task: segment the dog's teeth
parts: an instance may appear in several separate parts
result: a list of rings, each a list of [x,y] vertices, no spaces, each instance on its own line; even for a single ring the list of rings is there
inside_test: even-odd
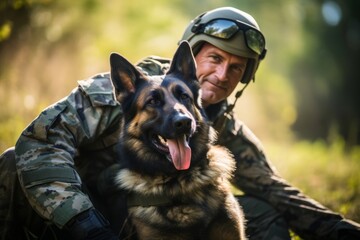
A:
[[[167,146],[167,141],[164,137],[160,136],[159,137],[160,143],[166,146]]]

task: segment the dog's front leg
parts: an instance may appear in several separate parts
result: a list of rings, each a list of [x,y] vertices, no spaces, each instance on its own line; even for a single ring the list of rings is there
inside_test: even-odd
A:
[[[234,196],[231,193],[226,196],[225,203],[219,211],[218,215],[214,219],[210,224],[208,228],[208,239],[213,240],[223,239],[232,240],[243,240],[247,239],[245,235],[245,222],[242,210]]]

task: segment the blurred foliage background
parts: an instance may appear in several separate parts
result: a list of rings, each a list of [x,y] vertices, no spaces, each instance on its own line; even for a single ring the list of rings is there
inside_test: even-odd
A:
[[[270,1],[254,0],[204,0],[200,1],[184,0],[135,0],[129,1],[73,0],[0,0],[0,151],[13,146],[22,130],[47,106],[67,95],[77,84],[76,80],[88,78],[96,73],[110,70],[108,60],[111,52],[118,52],[134,63],[148,55],[172,57],[183,31],[191,19],[203,12],[219,6],[233,6],[252,14],[258,22],[267,40],[268,55],[260,65],[255,84],[251,84],[237,104],[236,113],[255,133],[262,141],[268,155],[283,176],[290,182],[318,201],[352,219],[360,222],[360,106],[360,70],[360,0],[274,0]]]

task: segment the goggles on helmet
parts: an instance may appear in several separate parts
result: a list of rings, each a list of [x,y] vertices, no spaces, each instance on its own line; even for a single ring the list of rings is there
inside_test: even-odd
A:
[[[244,36],[247,47],[256,53],[261,56],[264,52],[265,48],[265,39],[263,35],[260,31],[253,27],[247,24],[240,21],[233,20],[227,19],[214,19],[206,23],[195,24],[191,30],[195,34],[203,33],[209,36],[214,37],[221,39],[229,39],[232,37],[240,30],[244,31]]]

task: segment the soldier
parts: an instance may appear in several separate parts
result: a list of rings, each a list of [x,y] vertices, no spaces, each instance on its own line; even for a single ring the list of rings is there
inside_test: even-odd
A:
[[[16,179],[13,148],[4,153],[0,165],[10,176],[2,189],[6,194],[0,194],[0,217],[1,233],[4,240],[10,234],[20,233],[12,231],[11,224],[15,222],[25,226],[27,236],[34,237],[48,236],[53,232],[59,236],[70,236],[74,239],[117,239],[106,221],[94,206],[95,198],[90,199],[91,188],[98,180],[99,172],[112,166],[116,157],[116,146],[119,133],[119,121],[122,115],[122,110],[114,98],[112,86],[108,74],[101,74],[85,81],[79,81],[79,86],[70,95],[46,109],[23,131],[15,147],[17,172],[20,182]],[[181,40],[188,40],[194,53],[197,64],[197,76],[201,84],[203,104],[209,119],[219,134],[218,143],[227,147],[234,155],[237,162],[237,167],[233,183],[246,194],[238,197],[247,218],[247,236],[251,239],[290,239],[288,228],[292,230],[304,239],[360,239],[360,225],[344,218],[303,194],[280,177],[268,161],[257,139],[243,123],[235,119],[232,111],[233,105],[228,104],[226,98],[232,93],[239,82],[244,88],[236,95],[237,99],[254,77],[260,62],[266,56],[265,39],[258,25],[252,16],[235,8],[223,7],[201,14],[188,24]],[[169,60],[150,56],[137,64],[146,74],[153,75],[163,74],[169,66]],[[17,210],[26,209],[28,202],[43,220],[43,225],[38,225],[34,214],[14,215],[14,211],[5,211],[10,205]],[[22,199],[19,185],[25,194],[27,201]],[[101,176],[107,181],[106,174]]]

